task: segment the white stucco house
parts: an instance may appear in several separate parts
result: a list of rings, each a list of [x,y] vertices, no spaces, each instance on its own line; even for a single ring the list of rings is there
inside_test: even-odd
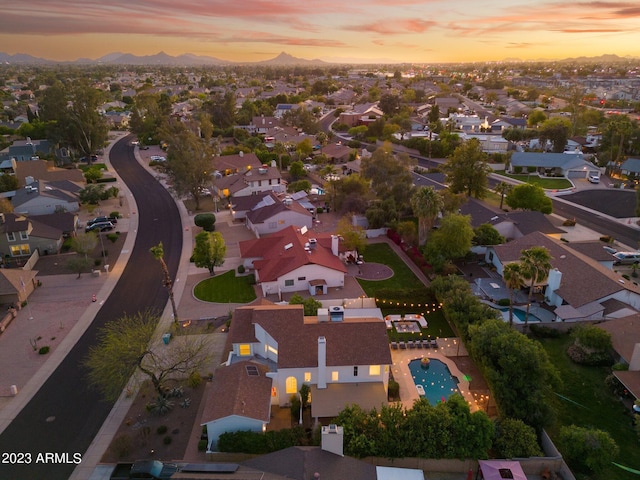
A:
[[[272,193],[266,197],[250,211],[246,213],[246,226],[250,230],[258,237],[274,233],[291,226],[298,228],[306,227],[308,229],[312,228],[313,224],[313,215],[299,203],[295,201],[289,196],[280,199]]]
[[[290,226],[267,237],[239,242],[239,247],[244,266],[255,272],[256,280],[261,287],[264,296],[286,292],[307,291],[313,295],[327,294],[327,288],[336,287],[343,287],[346,268],[339,256],[342,245],[338,236],[318,233],[302,228]]]

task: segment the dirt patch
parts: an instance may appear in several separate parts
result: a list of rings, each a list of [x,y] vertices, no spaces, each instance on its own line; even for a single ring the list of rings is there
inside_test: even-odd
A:
[[[91,261],[92,268],[102,269],[104,264],[108,264],[113,265],[118,259],[126,238],[127,233],[120,233],[117,237],[114,242],[107,238],[106,233],[102,233],[102,241],[106,256],[102,257],[102,247],[99,240],[96,246],[89,254]],[[54,255],[44,255],[40,257],[34,268],[38,273],[39,277],[50,275],[61,275],[77,273],[70,269],[68,265],[70,260],[76,257],[78,253],[72,252],[68,252]],[[90,273],[88,270],[82,273]]]
[[[106,463],[129,462],[145,458],[154,458],[165,461],[173,461],[185,458],[188,444],[192,436],[201,433],[193,428],[197,417],[199,408],[204,396],[205,387],[204,383],[194,389],[183,385],[184,396],[169,398],[173,403],[173,408],[167,413],[162,415],[151,413],[146,406],[156,400],[158,396],[150,383],[143,383],[128,413],[101,461]],[[189,407],[183,407],[184,400],[189,398]],[[189,452],[192,457],[194,452]]]
[[[394,274],[393,270],[389,267],[383,264],[375,263],[365,263],[358,266],[356,277],[366,280],[384,280],[392,277]]]

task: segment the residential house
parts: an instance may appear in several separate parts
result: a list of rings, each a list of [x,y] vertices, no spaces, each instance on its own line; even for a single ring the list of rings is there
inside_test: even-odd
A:
[[[338,143],[325,145],[321,150],[321,153],[324,154],[331,163],[338,164],[347,163],[350,159],[353,149],[340,143]]]
[[[83,173],[80,169],[67,169],[55,167],[53,162],[44,160],[33,160],[35,161],[24,162],[12,161],[12,168],[18,180],[18,184],[21,188],[35,180],[41,180],[47,182],[71,182],[77,185],[75,191],[70,184],[64,187],[58,187],[66,190],[75,192],[83,187],[86,183]]]
[[[299,108],[299,105],[295,104],[277,104],[275,109],[274,116],[277,119],[281,119],[285,113],[295,110]]]
[[[623,371],[614,369],[613,373],[616,377],[636,399],[640,399],[640,315],[638,312],[628,316],[611,320],[597,324],[597,327],[606,331],[611,335],[612,345],[617,357],[618,362],[628,365],[628,369]]]
[[[384,112],[378,108],[377,103],[368,103],[366,104],[361,104],[355,105],[351,111],[341,113],[338,121],[352,127],[362,125],[368,125],[384,115]]]
[[[510,172],[528,172],[531,167],[535,173],[551,175],[563,176],[569,179],[574,178],[586,178],[590,175],[596,174],[600,175],[600,169],[591,163],[584,160],[581,154],[554,153],[526,152],[514,152],[511,157],[510,164]]]
[[[391,358],[385,324],[379,309],[364,310],[333,307],[323,312],[319,311],[317,317],[305,317],[302,305],[263,305],[236,308],[229,334],[231,349],[227,362],[227,366],[239,361],[254,359],[270,366],[269,376],[273,381],[270,399],[272,405],[287,406],[303,384],[309,385],[311,390],[311,415],[318,420],[333,418],[348,405],[357,404],[365,409],[378,408],[387,404],[387,395]]]
[[[61,182],[68,187],[58,188],[53,182],[35,181],[17,190],[11,200],[15,212],[28,215],[42,215],[63,212],[78,212],[80,202],[77,193],[62,188],[80,188],[72,182]]]
[[[270,195],[269,192],[262,192],[254,195],[239,197],[232,197],[230,200],[230,212],[233,220],[245,220],[247,213],[251,211],[255,208],[259,208],[258,206],[262,204],[264,198]]]
[[[313,228],[313,214],[289,196],[281,200],[272,193],[267,196],[263,197],[263,201],[246,214],[246,226],[250,230],[258,237],[277,232],[290,226],[298,228],[306,227],[308,229]]]
[[[32,140],[28,138],[27,140],[19,140],[15,141],[8,147],[0,151],[0,161],[14,159],[19,162],[32,160],[37,158],[39,154],[49,154],[51,147],[48,140]]]
[[[229,198],[253,195],[263,192],[271,191],[280,193],[286,191],[286,186],[277,167],[273,166],[268,166],[260,164],[257,168],[253,168],[249,165],[245,171],[224,176],[224,177],[216,179],[214,186],[214,193],[221,198]]]
[[[300,229],[291,226],[264,238],[239,242],[240,252],[244,266],[255,271],[256,280],[260,286],[264,296],[286,292],[307,291],[313,295],[326,293],[329,287],[343,287],[346,268],[339,256],[341,244],[338,236],[312,232],[304,227]]]
[[[266,134],[272,129],[276,127],[280,127],[281,125],[280,119],[275,117],[266,117],[263,115],[258,117],[253,117],[248,129],[249,133],[254,134]]]
[[[0,216],[0,253],[3,257],[29,257],[35,250],[39,250],[40,254],[54,254],[59,252],[63,242],[63,231],[60,229],[39,221],[36,219],[13,213],[7,213]]]
[[[270,420],[271,404],[272,378],[268,376],[269,368],[263,365],[249,361],[243,361],[216,369],[210,391],[218,393],[207,398],[201,421],[203,426],[207,427],[208,445],[208,450],[215,450],[220,435],[226,432],[245,431],[263,432]]]
[[[628,157],[620,166],[620,174],[635,178],[640,176],[640,158],[632,157]]]
[[[526,118],[506,117],[501,117],[491,122],[490,126],[491,132],[502,132],[510,128],[519,129],[523,130],[526,129],[527,123]]]
[[[500,135],[494,135],[483,133],[462,133],[461,138],[466,141],[473,138],[477,139],[483,152],[490,153],[507,153],[510,144],[511,143]]]
[[[21,304],[26,301],[31,293],[35,290],[37,283],[35,278],[38,272],[33,270],[29,270],[14,268],[0,268],[0,304],[9,305]],[[2,331],[0,326],[0,332]]]
[[[608,316],[615,316],[618,310],[640,309],[640,287],[622,277],[591,258],[582,254],[565,244],[539,232],[534,232],[505,244],[487,247],[485,258],[487,263],[494,266],[498,274],[502,275],[504,264],[519,261],[522,251],[534,247],[544,246],[550,253],[552,269],[546,279],[534,286],[534,291],[542,295],[545,302],[554,309],[557,321],[601,320]],[[613,303],[606,303],[612,300],[618,301]]]

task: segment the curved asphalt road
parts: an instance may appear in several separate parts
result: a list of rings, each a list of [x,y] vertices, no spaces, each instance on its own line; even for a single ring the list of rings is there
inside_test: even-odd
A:
[[[139,221],[137,238],[129,260],[117,284],[88,329],[60,365],[21,412],[0,436],[0,452],[30,452],[34,461],[29,465],[11,465],[0,463],[0,480],[37,479],[58,480],[68,479],[76,464],[35,464],[36,454],[51,452],[67,454],[72,458],[75,452],[84,453],[101,427],[114,404],[102,401],[98,392],[87,387],[81,364],[90,346],[96,342],[96,333],[100,327],[126,313],[131,314],[150,308],[162,311],[166,306],[168,294],[162,283],[162,272],[158,261],[149,253],[149,249],[161,241],[165,248],[165,260],[174,279],[182,248],[182,231],[180,214],[174,200],[162,185],[153,178],[136,160],[128,137],[120,140],[112,148],[110,154],[111,163],[131,191],[137,203]]]

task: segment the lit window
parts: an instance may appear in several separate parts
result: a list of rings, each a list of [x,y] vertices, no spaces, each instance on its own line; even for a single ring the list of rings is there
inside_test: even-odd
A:
[[[239,347],[239,355],[242,356],[250,356],[251,354],[251,345],[249,344],[241,344]]]
[[[276,397],[277,395],[277,391],[276,387],[272,387],[271,391],[271,395],[272,397]]]
[[[268,352],[269,352],[276,355],[278,354],[278,350],[275,348],[269,345],[266,348]]]
[[[337,371],[332,371],[331,376],[331,380],[334,382],[338,382],[339,380],[339,372]]]
[[[22,245],[18,245],[12,246],[10,247],[12,256],[23,256],[28,255],[32,252],[30,252],[30,248],[28,244],[24,244]]]
[[[307,383],[311,382],[311,372],[305,372],[304,375],[304,382]]]
[[[370,365],[369,368],[369,375],[372,376],[379,376],[381,372],[381,370],[380,365]]]
[[[285,384],[287,394],[293,394],[297,393],[298,389],[297,388],[297,381],[296,377],[291,376],[293,377],[287,377],[286,382],[286,386]]]

